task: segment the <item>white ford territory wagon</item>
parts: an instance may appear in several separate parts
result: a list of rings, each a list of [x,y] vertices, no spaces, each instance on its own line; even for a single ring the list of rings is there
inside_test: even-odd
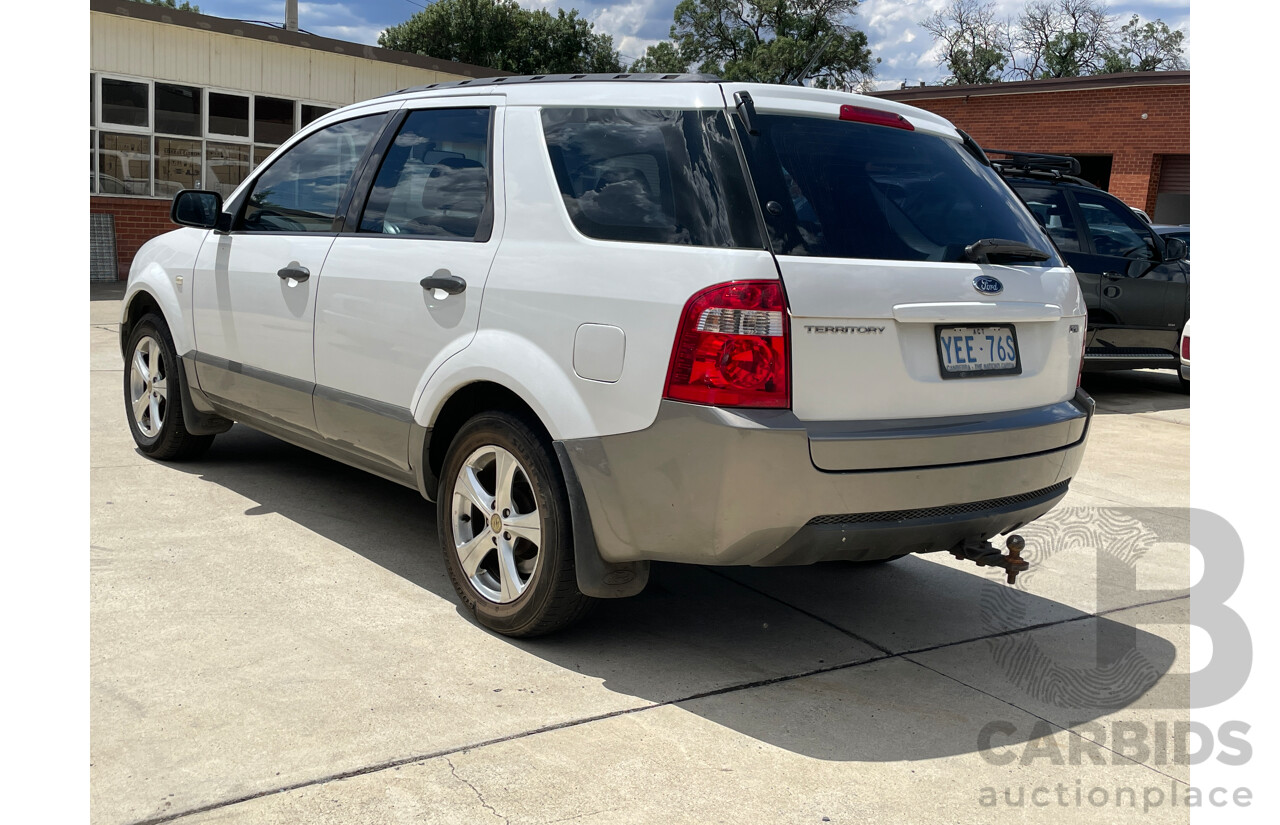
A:
[[[335,111],[295,134],[228,196],[189,190],[176,196],[171,216],[183,227],[146,243],[133,262],[121,318],[126,413],[138,448],[156,459],[192,458],[235,421],[419,490],[437,509],[439,537],[456,592],[484,625],[509,636],[547,633],[580,617],[595,599],[638,594],[654,560],[717,565],[786,565],[831,560],[873,561],[938,550],[1018,572],[1020,539],[1003,556],[988,540],[1041,516],[1063,497],[1082,457],[1093,401],[1077,387],[1087,314],[1075,279],[1042,229],[969,138],[937,115],[888,101],[816,89],[725,82],[693,74],[478,79],[411,89]]]

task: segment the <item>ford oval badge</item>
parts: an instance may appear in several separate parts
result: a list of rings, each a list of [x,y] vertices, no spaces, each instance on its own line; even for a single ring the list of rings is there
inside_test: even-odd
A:
[[[986,294],[997,294],[1003,291],[1003,285],[1001,281],[994,277],[986,275],[979,275],[974,278],[972,282],[975,289],[980,292]]]

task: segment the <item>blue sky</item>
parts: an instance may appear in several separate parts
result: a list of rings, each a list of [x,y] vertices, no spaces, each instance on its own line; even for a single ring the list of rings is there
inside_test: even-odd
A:
[[[917,23],[946,4],[947,0],[865,0],[859,7],[854,23],[867,33],[873,56],[882,58],[877,70],[878,87],[895,88],[904,80],[909,84],[940,81],[944,75],[931,52],[932,39]],[[613,35],[616,47],[628,58],[640,56],[648,45],[667,38],[677,0],[620,0],[616,2],[561,0],[519,0],[526,8],[576,8],[600,30]],[[380,30],[408,19],[431,0],[348,0],[342,2],[312,1],[299,3],[300,27],[317,35],[375,45]],[[204,13],[222,17],[273,22],[283,22],[285,0],[195,0]],[[1111,4],[1111,11],[1126,21],[1133,12],[1148,20],[1159,18],[1190,35],[1190,0],[1145,0]],[[1024,5],[1024,0],[996,0],[1001,13],[1013,18]]]

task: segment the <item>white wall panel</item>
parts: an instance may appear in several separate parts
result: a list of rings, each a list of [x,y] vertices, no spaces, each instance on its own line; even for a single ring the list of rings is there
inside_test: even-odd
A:
[[[262,65],[262,42],[211,32],[211,54],[208,86],[249,91],[261,91]]]
[[[211,46],[208,33],[174,27],[148,21],[132,21],[139,24],[144,23],[152,28],[150,34],[154,43],[154,79],[175,81],[197,85],[208,84]]]
[[[351,57],[321,52],[312,52],[311,59],[310,91],[306,96],[310,99],[320,101],[330,101],[344,105],[356,101],[354,81],[355,71]]]
[[[437,72],[410,66],[396,65],[397,75],[396,89],[401,89],[434,83],[450,79],[456,79],[451,75],[444,75]]]
[[[377,97],[397,90],[402,87],[397,85],[397,67],[392,64],[361,60],[364,65],[354,66],[354,92],[356,101]]]
[[[463,76],[344,54],[340,54],[105,13],[91,12],[91,71],[157,79],[228,90],[263,93],[272,96],[345,105],[410,87],[459,79]]]
[[[157,33],[151,26],[137,24],[146,22],[98,13],[91,13],[91,57],[93,70],[149,77],[154,75],[154,43]]]
[[[290,98],[303,98],[309,95],[311,88],[312,62],[313,51],[298,47],[279,44],[263,43],[261,89],[255,90],[272,95]]]

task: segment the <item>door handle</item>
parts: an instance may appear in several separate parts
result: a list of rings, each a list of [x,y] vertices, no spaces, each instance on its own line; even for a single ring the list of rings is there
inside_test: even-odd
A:
[[[438,270],[435,274],[421,279],[420,284],[424,289],[431,290],[439,289],[451,295],[459,294],[466,289],[466,281],[461,277],[452,275],[446,270]]]
[[[1104,271],[1102,274],[1103,277],[1108,280],[1118,280],[1124,277],[1121,273],[1116,272],[1112,271]]]
[[[306,281],[309,277],[310,273],[308,269],[295,261],[280,269],[277,274],[283,280],[293,279],[298,282]]]

